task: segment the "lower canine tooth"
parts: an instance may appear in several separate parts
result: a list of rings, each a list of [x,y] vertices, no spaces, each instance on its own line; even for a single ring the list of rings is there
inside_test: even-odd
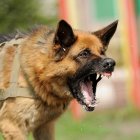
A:
[[[89,107],[96,107],[98,105],[96,104],[92,104],[94,105],[89,105]]]
[[[110,77],[112,76],[108,76],[108,80]]]

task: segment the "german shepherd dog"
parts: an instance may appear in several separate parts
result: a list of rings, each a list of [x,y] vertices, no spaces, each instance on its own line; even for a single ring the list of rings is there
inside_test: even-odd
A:
[[[60,20],[56,29],[50,29],[45,26],[38,26],[32,31],[25,34],[19,33],[13,36],[1,36],[0,39],[1,44],[0,45],[0,130],[5,140],[26,140],[27,138],[28,132],[32,132],[35,140],[54,140],[54,124],[56,120],[66,109],[71,100],[75,99],[84,107],[86,111],[93,111],[96,104],[96,88],[97,84],[101,79],[103,75],[110,77],[114,69],[115,62],[112,58],[108,58],[105,54],[109,43],[117,28],[118,21],[114,22],[102,29],[94,32],[86,32],[73,29],[65,20]]]

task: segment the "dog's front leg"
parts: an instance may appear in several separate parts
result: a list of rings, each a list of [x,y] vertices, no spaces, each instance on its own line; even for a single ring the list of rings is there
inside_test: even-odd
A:
[[[35,139],[36,140],[54,140],[54,122],[50,122],[45,124],[44,124],[39,127],[35,130],[33,134]]]

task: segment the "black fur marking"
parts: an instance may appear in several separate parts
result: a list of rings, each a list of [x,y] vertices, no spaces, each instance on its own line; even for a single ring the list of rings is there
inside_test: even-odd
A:
[[[13,33],[7,34],[0,34],[0,43],[6,42],[11,40],[14,39],[19,40],[17,39],[23,38],[27,35],[29,35],[39,30],[42,25],[37,25],[33,27],[28,29],[28,31],[24,32],[26,31],[21,31],[21,32],[18,30]]]
[[[16,34],[14,33],[12,34],[5,35],[3,34],[4,35],[0,34],[0,43],[6,42],[9,41],[14,38]]]
[[[0,34],[0,43],[8,42],[9,41],[13,39],[17,40],[21,38],[23,38],[28,35],[30,35],[38,31],[39,30],[41,30],[39,29],[46,26],[40,25],[35,25],[35,26],[28,28],[27,31],[23,31],[25,30],[21,31],[17,30],[16,32],[8,34]],[[45,38],[49,37],[47,36],[53,33],[55,32],[53,31],[55,30],[51,29],[48,31],[46,27],[46,33],[44,33],[44,38]],[[2,47],[6,44],[1,44],[0,47]]]
[[[5,44],[6,43],[2,43],[1,45],[0,43],[0,48],[3,48]]]
[[[61,20],[58,25],[57,32],[56,30],[54,41],[55,44],[59,44],[63,47],[61,48],[68,48],[76,41],[77,37],[75,36],[72,28],[66,21],[62,20]]]
[[[6,34],[0,34],[0,43],[7,42],[13,39],[16,39],[17,40],[24,37],[26,34],[18,31],[17,32],[5,35]]]

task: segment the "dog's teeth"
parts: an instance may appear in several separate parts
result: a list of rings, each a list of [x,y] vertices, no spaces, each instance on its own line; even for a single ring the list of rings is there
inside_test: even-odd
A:
[[[98,105],[96,104],[91,104],[93,105],[89,105],[89,107],[96,107]]]
[[[99,74],[98,77],[99,79],[99,77],[103,78],[104,75],[103,74]]]
[[[82,105],[83,109],[86,109],[86,105]]]
[[[98,75],[102,77],[104,76],[101,72],[101,74]]]

